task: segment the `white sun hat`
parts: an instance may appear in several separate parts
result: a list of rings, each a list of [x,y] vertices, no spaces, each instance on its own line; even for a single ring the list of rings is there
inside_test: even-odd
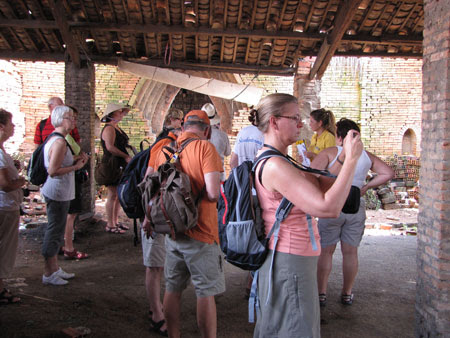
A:
[[[213,104],[209,103],[207,103],[203,105],[201,109],[202,110],[206,112],[210,120],[210,124],[213,125],[219,124],[220,122],[220,117],[217,113]]]

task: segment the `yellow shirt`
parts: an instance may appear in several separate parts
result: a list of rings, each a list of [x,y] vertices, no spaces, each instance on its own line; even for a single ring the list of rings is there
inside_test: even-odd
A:
[[[329,147],[335,146],[335,136],[331,133],[329,131],[325,130],[318,138],[317,133],[314,133],[311,140],[311,144],[308,148],[308,151],[318,154],[321,151]]]

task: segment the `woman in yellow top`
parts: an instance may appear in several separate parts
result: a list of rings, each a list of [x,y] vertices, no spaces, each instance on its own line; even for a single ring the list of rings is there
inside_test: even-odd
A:
[[[316,155],[321,151],[326,148],[331,147],[336,145],[335,142],[336,127],[334,114],[329,110],[323,108],[316,110],[312,111],[310,115],[310,126],[314,133],[312,137],[310,146],[308,148],[306,155],[312,161]]]

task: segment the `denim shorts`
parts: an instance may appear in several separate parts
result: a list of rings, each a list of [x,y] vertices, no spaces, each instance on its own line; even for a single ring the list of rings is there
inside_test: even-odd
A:
[[[67,216],[70,204],[70,201],[56,201],[44,196],[46,202],[48,223],[47,228],[45,232],[42,247],[42,254],[45,258],[49,258],[57,255],[58,252],[64,241],[64,235]]]
[[[208,297],[225,292],[225,283],[222,254],[217,244],[210,244],[198,241],[189,237],[185,236],[175,241],[166,236],[166,261],[164,269],[166,284],[166,291],[176,293],[181,292],[187,287],[190,277],[196,293],[197,297]]]

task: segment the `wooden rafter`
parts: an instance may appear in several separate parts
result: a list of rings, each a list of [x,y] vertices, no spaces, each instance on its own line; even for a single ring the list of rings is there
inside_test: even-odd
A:
[[[308,31],[310,22],[312,17],[313,12],[315,8],[316,4],[318,0],[314,0],[310,8],[310,10],[307,17],[305,25],[305,32]]]
[[[416,9],[416,7],[419,5],[415,4],[414,4],[413,8],[410,10],[407,16],[403,21],[402,25],[399,27],[399,31],[403,29],[412,15]]]
[[[76,43],[70,31],[68,23],[66,19],[66,14],[62,8],[60,0],[49,0],[49,4],[53,12],[56,23],[60,31],[62,37],[66,45],[66,48],[73,62],[79,69],[81,65],[80,60],[80,56],[77,48]]]
[[[358,9],[358,7],[362,0],[347,0],[339,10],[334,24],[334,28],[329,36],[324,39],[313,67],[309,75],[309,79],[313,79],[317,74],[319,78],[323,75],[330,61],[341,41],[344,34],[351,22]]]
[[[282,39],[310,41],[321,41],[323,38],[323,34],[315,33],[304,33],[288,31],[276,31],[256,30],[250,31],[231,28],[223,29],[211,29],[207,27],[189,28],[178,25],[166,27],[160,25],[140,24],[89,23],[81,22],[69,22],[69,26],[71,30],[85,30],[101,32],[120,32],[156,34],[177,34],[185,36],[201,35],[214,36],[227,36],[243,38],[249,38],[253,37],[257,38]],[[367,43],[386,44],[390,43],[419,45],[423,44],[421,35],[402,36],[395,34],[383,34],[383,36],[373,36],[370,34],[361,34],[357,35],[346,35],[342,38],[342,42],[354,42]],[[5,19],[0,21],[0,27],[17,27],[35,29],[58,29],[57,25],[55,21],[43,20],[29,20]]]

